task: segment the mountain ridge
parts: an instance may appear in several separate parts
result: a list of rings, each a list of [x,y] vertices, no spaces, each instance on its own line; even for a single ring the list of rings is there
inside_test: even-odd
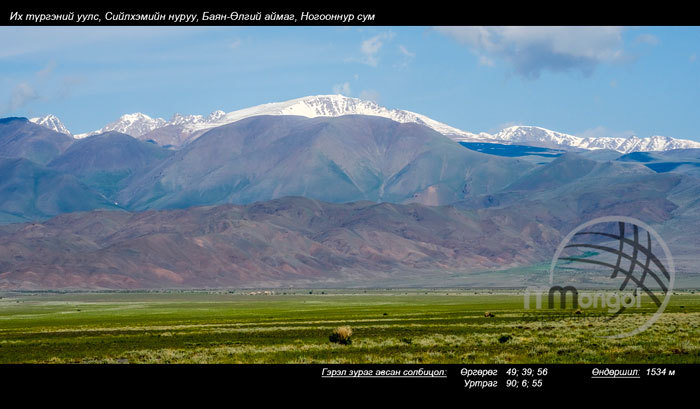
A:
[[[177,207],[230,202],[243,203],[294,195],[335,202],[362,200],[401,202],[415,201],[427,204],[445,204],[471,194],[490,192],[512,181],[513,176],[534,166],[528,162],[492,156],[469,150],[429,128],[413,123],[401,123],[385,118],[361,115],[308,118],[301,116],[272,116],[251,117],[210,130],[172,155],[121,192],[119,201],[134,209]]]
[[[515,220],[511,226],[503,226],[497,215],[477,217],[448,206],[439,207],[363,202],[336,204],[298,197],[287,197],[248,205],[222,205],[135,213],[103,210],[62,215],[41,223],[0,226],[0,289],[76,288],[89,289],[252,287],[370,285],[378,280],[406,281],[432,279],[434,283],[450,278],[456,273],[466,273],[495,267],[522,264],[545,258],[560,238],[560,234],[544,225],[524,219]],[[528,232],[523,236],[520,226]]]
[[[29,121],[36,124],[47,128],[56,132],[68,135],[73,136],[71,133],[60,120],[59,118],[52,114],[39,117],[30,118]]]
[[[474,142],[520,144],[535,146],[593,150],[608,149],[623,153],[642,151],[665,151],[675,149],[700,148],[700,142],[656,135],[645,138],[631,136],[626,138],[614,137],[581,137],[534,126],[515,126],[506,128],[494,134],[484,132],[474,133],[456,128],[411,111],[386,108],[374,102],[340,95],[317,95],[303,97],[281,102],[275,102],[258,105],[229,112],[217,110],[206,116],[174,114],[170,120],[154,118],[142,113],[127,114],[95,131],[74,135],[78,139],[87,137],[110,131],[125,133],[143,140],[152,140],[163,146],[180,147],[196,139],[208,130],[235,122],[252,116],[267,115],[295,115],[309,118],[322,117],[334,117],[346,115],[367,115],[388,118],[400,123],[417,123],[428,127],[458,142]],[[49,115],[39,118],[32,118],[38,123],[60,132],[71,134],[55,116]]]

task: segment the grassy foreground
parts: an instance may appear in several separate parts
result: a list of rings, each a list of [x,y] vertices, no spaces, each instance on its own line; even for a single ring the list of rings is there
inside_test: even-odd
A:
[[[610,341],[599,337],[613,329],[634,328],[647,319],[652,311],[624,314],[610,322],[590,311],[575,315],[549,311],[536,316],[523,308],[523,296],[513,292],[441,290],[358,291],[354,293],[314,290],[312,295],[307,291],[274,295],[248,295],[241,293],[85,293],[63,294],[0,294],[0,363],[700,363],[700,295],[688,292],[675,294],[664,314],[651,328],[633,337]],[[352,328],[352,342],[348,345],[329,342],[329,334],[340,325]]]

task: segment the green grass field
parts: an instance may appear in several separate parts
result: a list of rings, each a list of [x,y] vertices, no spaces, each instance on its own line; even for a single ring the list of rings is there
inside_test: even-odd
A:
[[[278,291],[277,295],[245,295],[242,291],[213,293],[202,292],[134,293],[0,294],[0,363],[700,363],[700,295],[686,291],[675,294],[665,312],[651,328],[633,337],[615,340],[602,339],[599,335],[615,330],[635,328],[653,313],[653,309],[624,314],[610,322],[589,310],[577,315],[548,309],[536,316],[523,308],[523,296],[515,292],[448,290],[387,290],[343,292],[336,290],[297,290],[283,295]],[[342,345],[329,342],[330,332],[340,326],[349,326],[353,329],[352,344]]]

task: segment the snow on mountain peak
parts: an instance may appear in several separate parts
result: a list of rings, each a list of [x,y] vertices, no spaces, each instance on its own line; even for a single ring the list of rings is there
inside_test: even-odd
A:
[[[234,122],[248,117],[260,115],[297,115],[311,118],[318,117],[335,117],[345,115],[366,115],[384,117],[402,123],[417,123],[425,125],[443,134],[471,140],[479,136],[449,126],[422,115],[409,111],[385,108],[375,102],[336,94],[337,95],[319,95],[303,97],[282,102],[268,103],[227,113],[220,111],[213,113],[204,121],[200,123],[194,123],[186,127],[182,132],[191,133],[200,133],[208,129]]]
[[[165,120],[161,118],[156,118],[154,119],[147,115],[142,113],[124,114],[117,120],[96,131],[75,135],[76,138],[82,138],[107,132],[114,131],[127,134],[134,137],[138,137],[167,124]]]
[[[152,139],[163,145],[181,146],[192,141],[210,129],[232,123],[249,117],[263,115],[294,115],[308,117],[335,117],[345,115],[364,115],[384,117],[401,123],[416,123],[424,125],[458,142],[479,142],[529,145],[570,149],[609,149],[624,153],[639,151],[665,150],[687,148],[700,148],[700,143],[662,136],[653,136],[649,138],[629,137],[608,137],[586,138],[559,132],[536,126],[513,126],[505,128],[493,135],[483,132],[476,134],[458,129],[411,111],[386,108],[375,102],[336,94],[308,96],[281,102],[267,103],[226,113],[220,110],[215,111],[206,116],[176,114],[168,121],[161,118],[153,118],[141,113],[124,115],[116,121],[99,130],[85,134],[76,135],[76,139],[109,131],[117,131],[142,139]],[[168,126],[167,130],[152,131]]]
[[[238,121],[249,117],[261,115],[295,115],[307,117],[335,117],[345,115],[365,115],[385,117],[401,123],[418,123],[429,127],[445,135],[463,140],[479,140],[480,136],[454,128],[414,112],[385,108],[375,102],[338,95],[318,95],[299,98],[281,102],[267,103],[227,113],[218,109],[205,117],[201,115],[186,115],[176,114],[168,121],[158,118],[154,119],[142,113],[128,114],[98,130],[75,136],[79,138],[90,136],[109,131],[116,131],[145,139],[163,137],[158,135],[145,135],[154,130],[167,126],[174,127],[169,132],[178,134],[169,137],[169,144],[177,140],[180,144],[189,142],[210,129]]]
[[[71,135],[71,133],[64,125],[59,118],[52,114],[51,114],[40,117],[30,118],[29,121],[57,132],[62,133],[67,135]]]
[[[218,120],[223,117],[226,113],[224,111],[220,110],[215,110],[217,111],[214,111],[207,116],[206,120],[210,122]]]
[[[549,144],[554,144],[558,146],[579,147],[583,138],[563,133],[552,131],[544,128],[533,126],[512,126],[504,129],[492,136],[492,138],[502,142],[526,144],[528,143]]]
[[[205,120],[202,115],[183,115],[176,113],[165,125],[183,125],[193,123],[199,123]]]
[[[654,136],[647,138],[640,138],[635,135],[627,137],[605,137],[585,138],[558,132],[535,126],[512,126],[504,129],[491,137],[485,137],[500,143],[532,145],[550,147],[566,147],[590,150],[603,149],[613,150],[623,153],[628,153],[638,151],[661,151],[688,148],[700,148],[700,143],[693,141],[673,138],[665,136]]]

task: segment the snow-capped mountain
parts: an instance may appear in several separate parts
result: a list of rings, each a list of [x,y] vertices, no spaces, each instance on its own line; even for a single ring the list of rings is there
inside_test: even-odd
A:
[[[43,126],[54,131],[68,135],[71,135],[71,133],[57,117],[53,114],[49,114],[41,117],[35,117],[28,120],[34,123]]]
[[[589,150],[604,149],[613,150],[623,153],[628,153],[638,151],[664,151],[676,149],[700,148],[700,143],[694,141],[679,139],[663,136],[654,136],[647,138],[640,138],[636,136],[631,136],[627,138],[611,137],[585,138],[553,131],[543,128],[531,126],[514,126],[505,129],[489,137],[485,137],[484,143],[490,141],[501,143],[529,145],[562,148],[576,148]]]
[[[583,138],[538,127],[530,126],[513,126],[504,129],[493,135],[485,136],[485,139],[501,143],[518,144],[524,145],[535,144],[550,147],[563,147],[580,148],[581,143]]]
[[[154,119],[149,116],[142,113],[134,113],[121,116],[118,120],[113,122],[98,130],[87,133],[75,135],[76,138],[82,138],[103,133],[105,132],[114,131],[127,134],[137,138],[153,130],[166,125],[167,123],[163,118],[156,118]]]
[[[294,115],[308,117],[335,117],[345,115],[364,115],[384,117],[402,123],[417,123],[425,125],[445,135],[451,135],[466,138],[479,138],[479,136],[441,123],[423,115],[408,111],[385,108],[372,101],[363,100],[339,95],[320,95],[305,97],[282,102],[264,104],[231,112],[220,116],[216,120],[194,123],[186,128],[192,133],[201,130],[234,122],[248,117],[260,115]]]
[[[334,117],[353,114],[385,117],[401,123],[417,123],[425,125],[443,134],[462,140],[481,140],[480,136],[444,124],[423,115],[408,111],[385,108],[374,102],[337,95],[320,95],[300,98],[282,102],[264,104],[226,113],[220,110],[213,112],[207,116],[175,114],[169,121],[159,118],[153,119],[145,114],[135,114],[127,115],[99,130],[75,136],[84,137],[112,130],[116,130],[144,140],[153,140],[162,145],[183,145],[193,140],[210,129],[235,122],[249,117],[261,115],[294,115],[308,117]]]
[[[363,115],[385,117],[401,123],[416,123],[424,125],[458,142],[484,142],[529,145],[570,149],[607,149],[625,153],[637,151],[659,151],[688,148],[700,148],[700,143],[688,140],[676,139],[662,136],[617,138],[613,137],[585,138],[534,126],[515,126],[506,128],[495,134],[482,132],[477,134],[461,130],[414,112],[403,110],[386,108],[374,102],[340,95],[318,95],[294,99],[287,101],[263,104],[226,113],[220,110],[215,111],[208,115],[186,115],[176,114],[169,120],[154,118],[141,113],[128,114],[98,130],[74,136],[80,138],[111,131],[118,131],[143,140],[152,140],[163,146],[183,146],[213,128],[229,124],[250,117],[262,115],[294,115],[306,117],[335,117],[345,115]],[[41,118],[33,118],[32,121],[64,133],[70,134],[55,116],[51,115]]]
[[[213,112],[206,117],[199,115],[188,115],[184,116],[178,113],[174,114],[172,118],[168,122],[167,120],[166,126],[171,125],[177,125],[186,126],[196,124],[210,124],[215,123],[226,114],[224,111],[218,110]]]
[[[627,138],[585,138],[583,146],[587,149],[591,150],[596,149],[610,149],[625,153],[649,151],[665,151],[679,149],[700,148],[700,143],[693,141],[673,138],[665,136],[654,135],[648,138],[640,138],[636,136],[631,136]]]

